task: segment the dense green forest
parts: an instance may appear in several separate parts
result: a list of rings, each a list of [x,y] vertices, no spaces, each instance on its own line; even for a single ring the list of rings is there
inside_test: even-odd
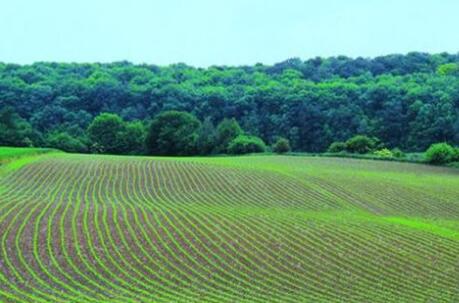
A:
[[[378,139],[388,149],[397,147],[405,151],[421,151],[436,142],[447,142],[454,145],[459,144],[459,54],[440,54],[410,53],[406,55],[391,55],[372,58],[350,58],[346,57],[316,58],[304,61],[296,58],[272,65],[257,64],[252,66],[195,68],[184,64],[177,64],[163,67],[152,65],[137,65],[126,62],[104,64],[38,63],[30,65],[0,64],[0,145],[61,147],[82,152],[140,153],[145,151],[160,154],[171,153],[164,149],[140,146],[146,141],[161,140],[161,133],[151,126],[158,114],[167,111],[183,111],[192,115],[170,118],[179,123],[185,123],[184,131],[192,128],[193,134],[179,133],[176,138],[200,143],[200,150],[190,146],[184,154],[219,152],[220,139],[209,136],[225,136],[216,130],[221,122],[232,123],[241,144],[252,150],[265,143],[271,145],[281,138],[286,138],[293,151],[324,152],[334,141],[344,141],[359,134]],[[98,145],[97,136],[105,137],[108,143],[121,140],[132,150],[119,149],[109,150]],[[97,130],[94,119],[102,113],[117,114],[101,117],[111,126],[112,138],[104,133],[105,125]],[[207,146],[211,140],[216,140],[216,146]],[[167,136],[169,130],[163,129],[162,136]],[[233,148],[238,152],[239,145]]]

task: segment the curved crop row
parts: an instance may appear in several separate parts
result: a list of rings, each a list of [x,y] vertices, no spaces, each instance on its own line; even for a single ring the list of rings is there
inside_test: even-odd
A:
[[[0,176],[0,301],[13,302],[312,302],[453,302],[459,299],[459,232],[443,226],[459,217],[459,195],[453,185],[459,185],[457,173],[420,166],[395,163],[363,166],[361,160],[278,157],[201,158],[180,159],[69,155],[56,155]],[[420,185],[426,180],[446,186],[442,195],[436,187]],[[405,217],[409,221],[391,220],[385,215]],[[433,219],[439,221],[439,225],[430,225]]]

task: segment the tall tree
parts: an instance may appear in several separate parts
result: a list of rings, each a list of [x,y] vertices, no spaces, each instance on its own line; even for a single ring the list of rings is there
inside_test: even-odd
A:
[[[196,147],[196,143],[198,136],[198,130],[200,126],[200,122],[196,117],[189,113],[177,111],[167,111],[159,114],[152,120],[146,139],[146,145],[148,153],[154,155],[174,156],[187,155],[192,155],[197,153]]]
[[[15,112],[14,108],[8,106],[0,110],[0,145],[9,146],[32,146],[33,144],[32,139],[39,139],[33,137],[35,135],[29,123],[23,119]]]
[[[217,127],[217,151],[221,153],[227,152],[227,149],[230,142],[238,136],[243,134],[243,131],[238,122],[234,118],[230,119],[225,118]]]
[[[198,131],[198,135],[196,144],[198,153],[202,155],[207,155],[212,153],[216,151],[217,137],[216,130],[209,116],[203,122],[201,126]]]
[[[93,151],[105,153],[113,153],[111,154],[121,153],[123,150],[123,146],[124,142],[121,141],[122,134],[125,130],[125,123],[118,115],[109,113],[102,113],[93,120],[89,126],[87,130],[88,135],[91,142]]]

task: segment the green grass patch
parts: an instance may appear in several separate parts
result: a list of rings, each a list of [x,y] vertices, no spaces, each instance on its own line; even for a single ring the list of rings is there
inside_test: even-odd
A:
[[[37,156],[39,156],[51,153],[63,153],[60,151],[55,149],[43,148],[37,148],[15,147],[0,147],[0,172],[10,172],[18,169],[28,164],[37,160]]]
[[[54,149],[44,148],[39,148],[17,147],[1,147],[0,145],[0,163],[2,163],[15,159],[26,156],[37,155],[52,152],[56,152],[58,151]]]
[[[459,230],[450,229],[422,219],[414,218],[391,217],[385,217],[384,221],[388,222],[402,225],[410,228],[444,237],[455,240],[459,240]]]

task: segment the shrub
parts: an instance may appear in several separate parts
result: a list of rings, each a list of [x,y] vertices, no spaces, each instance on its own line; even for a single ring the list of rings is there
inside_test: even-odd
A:
[[[443,164],[447,163],[452,162],[455,157],[456,153],[455,149],[453,147],[446,143],[438,143],[436,144],[432,144],[426,152],[425,154],[425,158],[428,163],[435,164]]]
[[[12,107],[8,106],[3,107],[3,103],[0,107],[1,108],[0,113],[0,145],[7,146],[33,146],[34,142],[30,139],[36,137],[34,131],[29,123],[25,120],[20,117]]]
[[[453,162],[459,162],[459,147],[455,147],[457,148],[454,148],[454,152],[455,152],[452,159]]]
[[[346,141],[346,149],[348,152],[355,153],[364,154],[370,152],[374,149],[376,143],[374,139],[368,137],[363,135],[357,135],[353,137]]]
[[[198,135],[198,131],[201,125],[200,121],[193,115],[189,113],[177,111],[166,111],[157,115],[151,122],[146,139],[146,146],[149,153],[153,155],[176,156],[191,155],[196,154],[196,144]]]
[[[393,158],[394,156],[394,154],[389,149],[385,148],[384,149],[378,150],[374,152],[374,156],[375,155],[382,158]]]
[[[404,155],[404,159],[405,159],[410,162],[424,162],[425,160],[425,153],[408,153]]]
[[[243,135],[243,131],[239,124],[234,118],[230,119],[225,118],[217,127],[216,134],[217,144],[216,148],[216,152],[221,153],[229,152],[228,150],[229,144],[231,141],[240,135]]]
[[[398,148],[394,148],[393,150],[392,148],[392,153],[395,158],[404,158],[406,156],[405,153]]]
[[[88,150],[87,146],[82,142],[78,139],[71,136],[65,132],[54,132],[49,134],[46,141],[48,146],[69,152],[87,152]]]
[[[275,153],[281,154],[289,152],[291,149],[290,144],[288,139],[280,137],[277,140],[273,146],[272,148]]]
[[[266,146],[264,142],[260,138],[253,136],[243,135],[239,135],[229,143],[228,148],[228,153],[233,154],[238,154],[257,153],[266,151]]]
[[[346,146],[347,146],[345,142],[333,142],[329,147],[327,151],[331,153],[338,153],[346,151]]]
[[[122,118],[115,114],[103,113],[93,119],[87,130],[88,136],[91,142],[91,151],[97,153],[126,154],[140,154],[144,153],[144,144],[146,133],[145,128],[141,121],[125,122]]]

